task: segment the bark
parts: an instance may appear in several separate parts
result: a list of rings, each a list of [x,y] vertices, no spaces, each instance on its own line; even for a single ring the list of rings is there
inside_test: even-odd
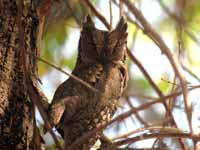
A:
[[[36,34],[38,23],[38,17],[36,12],[37,4],[37,0],[0,0],[0,150],[13,150],[17,149],[24,150],[34,149],[34,123],[35,125],[34,116],[34,106],[32,102],[31,98],[28,94],[28,89],[27,82],[30,78],[30,76],[35,76],[36,64],[35,55],[37,55],[36,48]]]

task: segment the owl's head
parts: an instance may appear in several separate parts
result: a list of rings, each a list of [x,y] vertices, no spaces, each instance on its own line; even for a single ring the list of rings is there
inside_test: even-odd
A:
[[[127,31],[126,33],[127,28],[127,24],[124,19],[125,18],[121,18],[115,29],[111,31],[106,31],[100,30],[95,28],[95,26],[90,17],[91,16],[87,16],[86,21],[84,21],[79,42],[79,56],[81,60],[81,62],[88,64],[95,63],[105,63],[111,61],[119,61],[119,60],[123,61],[125,56],[125,50],[127,42]]]

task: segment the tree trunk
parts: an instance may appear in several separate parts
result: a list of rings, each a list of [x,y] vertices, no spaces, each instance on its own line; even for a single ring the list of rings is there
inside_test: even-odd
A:
[[[38,25],[38,17],[36,12],[37,4],[38,0],[0,0],[0,150],[13,150],[17,149],[24,150],[34,149],[34,124],[35,126],[34,117],[34,105],[29,95],[27,83],[31,76],[35,76],[36,68],[36,62],[35,57],[37,53],[36,50],[36,32]]]

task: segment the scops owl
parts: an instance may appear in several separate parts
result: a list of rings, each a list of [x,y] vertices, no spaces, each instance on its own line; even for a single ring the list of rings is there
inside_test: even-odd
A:
[[[95,28],[94,24],[89,15],[84,22],[82,27],[81,36],[79,40],[78,55],[77,61],[74,69],[72,73],[73,74],[91,85],[99,91],[95,92],[79,82],[71,78],[67,80],[58,87],[48,110],[48,116],[52,125],[56,127],[59,133],[63,136],[65,143],[65,150],[75,141],[86,133],[110,121],[116,110],[118,105],[118,102],[127,83],[127,71],[124,63],[126,54],[127,34],[127,24],[123,18],[121,18],[115,29],[111,31],[103,31]],[[77,146],[76,150],[89,150],[93,146],[96,141],[103,133],[99,132],[88,140],[84,144]]]

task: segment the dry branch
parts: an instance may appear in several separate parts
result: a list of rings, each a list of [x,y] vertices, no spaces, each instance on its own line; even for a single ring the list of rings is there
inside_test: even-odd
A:
[[[143,31],[151,38],[160,49],[163,54],[165,54],[172,66],[179,79],[183,92],[184,101],[185,105],[185,111],[187,115],[188,120],[191,133],[193,133],[192,122],[192,113],[191,102],[189,98],[188,97],[187,84],[185,78],[184,73],[180,64],[178,60],[164,42],[162,38],[160,36],[151,26],[142,14],[135,6],[133,3],[128,0],[124,0],[124,3],[135,16],[139,22],[140,22],[144,29]]]

